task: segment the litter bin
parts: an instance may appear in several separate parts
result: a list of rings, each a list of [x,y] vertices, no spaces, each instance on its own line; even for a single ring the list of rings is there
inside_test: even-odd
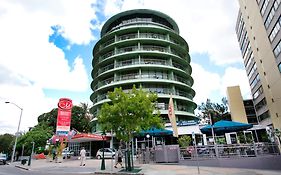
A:
[[[23,159],[22,161],[21,159],[21,164],[24,165],[26,164],[27,160],[28,159]]]

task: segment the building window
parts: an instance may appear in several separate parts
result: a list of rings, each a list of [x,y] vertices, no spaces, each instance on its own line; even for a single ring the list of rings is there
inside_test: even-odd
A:
[[[263,92],[263,88],[261,85],[253,95],[253,98],[254,100],[258,98]]]
[[[259,121],[260,121],[264,120],[268,118],[270,118],[270,116],[269,111],[267,111],[265,112],[259,116],[258,115]]]
[[[273,5],[272,8],[271,8],[269,13],[265,21],[265,26],[267,29],[270,24],[274,16],[276,11],[278,8],[281,1],[281,0],[276,0]]]
[[[281,72],[281,63],[279,63],[278,67],[280,74]]]
[[[263,4],[262,3],[261,12],[262,17],[263,16],[267,7],[269,3],[269,0],[265,0]]]
[[[251,69],[248,75],[249,79],[251,78],[254,73],[257,69],[256,63],[255,62]]]
[[[272,30],[269,37],[270,41],[272,42],[279,31],[281,27],[281,19],[279,16],[279,18]]]
[[[250,56],[245,65],[246,70],[248,70],[248,66],[250,65],[254,58],[253,53],[252,51],[250,55]]]
[[[254,79],[250,85],[251,87],[252,90],[257,84],[260,80],[260,77],[258,73],[257,75]]]
[[[279,42],[276,47],[275,47],[273,51],[276,58],[280,53],[281,51],[281,41],[279,41]]]
[[[257,111],[261,109],[262,108],[267,105],[266,99],[264,97],[260,102],[255,105],[255,107]]]

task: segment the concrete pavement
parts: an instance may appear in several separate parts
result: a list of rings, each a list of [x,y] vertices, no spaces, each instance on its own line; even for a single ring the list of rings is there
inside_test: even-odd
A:
[[[101,160],[91,159],[86,160],[86,166],[80,166],[80,160],[74,159],[76,160],[66,160],[61,163],[49,162],[46,160],[32,160],[31,166],[29,167],[26,165],[21,165],[20,162],[15,162],[8,166],[15,166],[26,169],[33,173],[44,174],[44,172],[47,172],[55,174],[100,174],[125,174],[118,172],[122,169],[120,168],[117,169],[113,167],[114,161],[109,159],[106,160],[106,170],[102,171],[100,169]],[[135,165],[136,166],[142,169],[138,174],[153,175],[194,175],[198,174],[197,166],[190,166],[175,164],[137,164],[137,161]],[[249,169],[228,168],[214,167],[199,167],[200,175],[281,175],[281,171]]]

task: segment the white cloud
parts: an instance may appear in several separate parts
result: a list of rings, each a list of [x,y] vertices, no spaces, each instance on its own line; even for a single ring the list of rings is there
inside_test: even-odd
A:
[[[160,11],[168,15],[174,19],[178,25],[180,30],[180,35],[184,37],[189,44],[191,53],[209,53],[211,61],[218,65],[229,64],[239,62],[241,62],[241,57],[235,32],[235,27],[238,10],[238,2],[234,1],[216,0],[210,0],[206,1],[202,0],[193,1],[181,0],[166,1],[160,0],[123,0],[121,4],[120,1],[115,1],[107,0],[104,13],[108,16],[127,10],[139,8],[146,8]]]
[[[211,97],[211,94],[220,89],[221,79],[219,74],[210,72],[206,70],[200,65],[193,63],[191,65],[193,70],[192,75],[194,82],[193,88],[196,92],[196,97],[195,95],[194,101],[198,104],[199,104],[206,101],[206,99]]]
[[[250,88],[247,76],[246,75],[246,71],[242,69],[240,69],[233,67],[230,67],[226,68],[225,72],[222,78],[221,92],[222,94],[226,94],[226,88],[230,86],[240,86],[241,93],[244,99],[248,99],[253,97],[250,96]]]
[[[97,2],[94,0],[61,0],[39,1],[2,0],[0,10],[0,22],[1,26],[0,35],[0,46],[1,50],[0,55],[0,127],[0,133],[7,132],[15,133],[18,122],[18,109],[11,105],[4,104],[4,101],[12,101],[24,108],[22,124],[23,131],[35,124],[39,115],[50,110],[56,106],[58,99],[51,99],[44,94],[44,89],[62,90],[84,92],[89,90],[89,75],[86,70],[82,59],[79,55],[71,63],[63,51],[52,43],[49,42],[49,38],[53,33],[52,26],[58,27],[58,31],[65,39],[69,41],[68,49],[74,44],[81,45],[85,45],[94,39],[91,29],[95,29],[91,22],[97,19],[95,9],[91,5]]]

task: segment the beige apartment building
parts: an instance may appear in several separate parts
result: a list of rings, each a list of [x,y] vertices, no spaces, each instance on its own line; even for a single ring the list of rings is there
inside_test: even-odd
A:
[[[237,21],[236,28],[237,37],[239,42],[242,55],[249,82],[259,124],[270,126],[272,126],[277,129],[281,130],[281,53],[281,32],[279,32],[281,27],[281,8],[280,6],[281,0],[239,0],[240,8]]]

